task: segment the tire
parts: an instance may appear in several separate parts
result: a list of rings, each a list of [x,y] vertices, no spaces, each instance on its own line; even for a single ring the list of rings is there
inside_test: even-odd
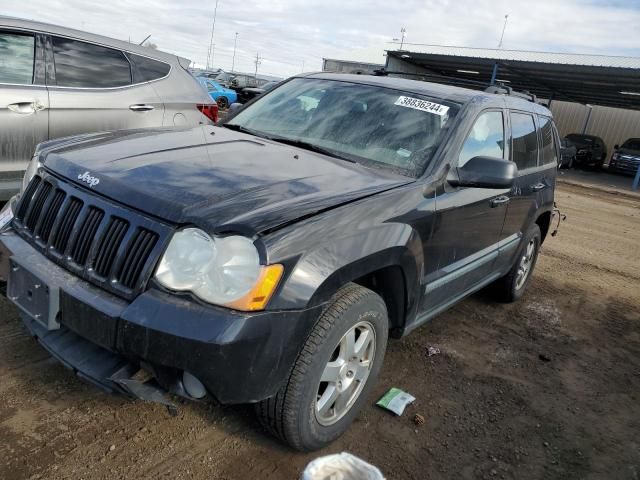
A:
[[[296,450],[311,451],[324,447],[344,433],[358,414],[374,386],[383,362],[388,336],[388,318],[385,304],[381,297],[372,291],[356,284],[349,283],[335,294],[326,310],[322,313],[306,341],[294,365],[288,381],[275,396],[256,404],[256,412],[263,426],[271,433]],[[364,363],[352,356],[346,363],[342,363],[350,331],[354,333],[355,347],[361,341],[365,346],[361,353]],[[340,382],[320,382],[323,375],[341,379]],[[337,393],[341,387],[344,394],[331,401],[333,391]],[[334,377],[333,370],[339,373]],[[327,407],[318,412],[321,406]]]
[[[229,106],[229,101],[226,97],[222,96],[217,99],[217,103],[220,109],[227,109]]]
[[[541,242],[541,234],[540,229],[536,223],[533,223],[526,232],[524,236],[515,258],[514,264],[511,269],[507,274],[496,281],[492,286],[493,292],[497,299],[503,302],[510,303],[519,299],[523,294],[531,279],[536,264]],[[533,250],[528,262],[528,268],[523,280],[519,275],[521,266],[526,256],[530,256],[528,252],[529,245],[533,245]]]

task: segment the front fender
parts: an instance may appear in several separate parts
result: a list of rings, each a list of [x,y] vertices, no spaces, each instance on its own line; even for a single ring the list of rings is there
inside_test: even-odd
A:
[[[388,223],[365,231],[359,230],[348,236],[336,238],[328,238],[316,247],[305,252],[294,265],[276,297],[271,301],[270,308],[279,309],[305,308],[325,303],[342,286],[367,274],[386,267],[397,266],[401,268],[407,286],[418,286],[424,259],[420,236],[409,224]],[[407,312],[416,302],[417,289],[408,288],[407,297]]]

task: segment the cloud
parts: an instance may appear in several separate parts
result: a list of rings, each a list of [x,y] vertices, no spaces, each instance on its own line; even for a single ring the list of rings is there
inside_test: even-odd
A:
[[[592,0],[538,0],[534,2],[518,0],[408,0],[403,2],[351,0],[285,0],[232,2],[228,0],[219,0],[214,40],[214,65],[227,69],[231,67],[235,33],[239,33],[236,54],[236,69],[253,72],[256,52],[262,57],[260,72],[286,76],[303,71],[321,70],[322,58],[345,58],[384,63],[384,48],[392,48],[391,39],[398,36],[401,25],[407,28],[407,42],[482,47],[496,47],[505,15],[510,14],[503,47],[513,49],[640,56],[640,6],[634,1],[599,2]],[[0,0],[0,10],[4,14],[49,22],[139,43],[147,34],[159,48],[191,59],[200,64],[206,63],[215,1],[121,0],[32,0],[26,1]]]

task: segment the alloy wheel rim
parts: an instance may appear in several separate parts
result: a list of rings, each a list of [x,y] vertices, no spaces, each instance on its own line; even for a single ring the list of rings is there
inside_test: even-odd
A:
[[[335,347],[329,360],[325,366],[316,393],[315,412],[316,420],[323,426],[333,425],[345,416],[360,395],[370,374],[375,356],[375,331],[372,324],[368,322],[359,322],[345,333]]]
[[[516,289],[519,290],[525,283],[530,274],[532,267],[535,254],[536,246],[535,239],[531,239],[527,245],[518,265],[518,269],[516,279]]]

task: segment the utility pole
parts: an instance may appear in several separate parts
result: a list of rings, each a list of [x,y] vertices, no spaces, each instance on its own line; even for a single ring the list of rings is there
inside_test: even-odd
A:
[[[301,73],[304,73],[305,66],[305,62],[306,61],[302,60],[302,68]]]
[[[401,51],[403,48],[403,46],[406,35],[406,29],[403,25],[400,30],[401,34],[400,38],[393,38],[392,40],[397,42],[398,41],[402,42],[401,43],[400,48]]]
[[[212,26],[210,42],[207,58],[206,66],[207,70],[210,68],[210,61],[213,65],[213,57],[214,49],[215,45],[213,43],[214,37],[215,25],[217,13],[218,4],[219,0],[216,0],[214,11],[213,21]]]
[[[262,59],[259,55],[259,53],[256,53],[255,62],[254,60],[255,66],[255,70],[254,79],[257,79],[257,75],[258,67],[261,63]]]
[[[498,46],[498,49],[501,49],[503,45],[503,40],[506,28],[509,15],[507,13],[504,18],[505,18],[502,32]]]
[[[234,48],[232,62],[232,63],[231,71],[233,74],[235,65],[235,60],[237,44],[237,40],[239,33],[237,32],[235,32]]]

